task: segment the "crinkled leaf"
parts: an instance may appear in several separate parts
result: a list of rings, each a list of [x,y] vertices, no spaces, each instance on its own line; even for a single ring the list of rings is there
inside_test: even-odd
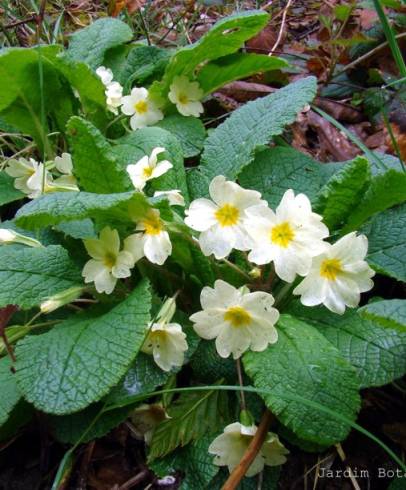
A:
[[[17,190],[14,186],[14,178],[11,177],[3,171],[0,171],[0,206],[18,200],[23,199],[24,195],[21,191]]]
[[[16,376],[11,371],[11,364],[8,357],[0,358],[0,383],[2,396],[0,398],[0,426],[3,426],[9,417],[13,409],[17,404],[21,398],[21,394],[16,382]]]
[[[179,114],[173,114],[165,118],[156,125],[175,135],[178,139],[181,145],[184,158],[189,158],[197,155],[201,152],[206,136],[206,131],[202,122],[200,119],[193,117],[186,117]]]
[[[183,163],[183,155],[181,146],[177,138],[167,130],[155,127],[146,127],[138,130],[118,140],[116,145],[112,148],[111,153],[117,160],[124,172],[127,165],[135,163],[141,159],[144,155],[150,155],[153,149],[157,147],[161,147],[165,148],[166,152],[160,155],[158,159],[168,159],[174,167],[160,177],[151,180],[151,186],[156,190],[171,190],[176,189],[180,190],[186,201],[188,201],[188,188],[187,188],[185,171]]]
[[[126,299],[104,315],[97,318],[87,317],[83,319],[76,317],[67,320],[44,334],[26,337],[17,344],[16,353],[17,361],[16,365],[18,384],[26,399],[40,410],[58,415],[76,412],[101,399],[121,379],[136,356],[143,343],[150,319],[151,297],[148,281],[142,281]]]
[[[368,237],[368,251],[367,260],[371,267],[380,273],[394,278],[401,281],[406,281],[406,203],[378,214],[374,217],[359,230]],[[389,194],[392,191],[388,190]]]
[[[296,317],[314,326],[340,351],[342,356],[346,359],[356,368],[362,388],[373,386],[380,386],[390,382],[406,374],[406,333],[392,329],[384,328],[378,321],[365,319],[354,310],[347,311],[343,316],[339,316],[323,308],[307,308],[297,304],[291,311]]]
[[[289,395],[298,396],[319,404],[353,421],[360,407],[359,384],[355,370],[329,341],[311,325],[288,315],[282,315],[277,327],[279,335],[278,341],[262,352],[248,352],[244,354],[243,361],[246,372],[252,379],[256,388],[269,390],[261,395],[269,409],[277,416],[279,420],[301,438],[323,445],[330,445],[345,439],[351,428],[348,424],[342,422],[323,412],[315,413],[315,408],[310,408],[298,401],[289,399]]]
[[[97,194],[86,192],[61,192],[46,194],[28,203],[19,209],[16,215],[16,220],[19,225],[28,229],[34,229],[51,225],[56,225],[64,222],[80,220],[85,218],[102,216],[105,217],[111,217],[117,220],[130,221],[129,212],[129,208],[133,211],[137,209],[139,214],[148,209],[149,205],[144,195],[139,192],[130,192],[111,194]]]
[[[348,218],[354,208],[358,203],[364,191],[368,185],[370,174],[369,164],[367,159],[363,157],[356,157],[353,161],[346,164],[337,172],[333,176],[321,190],[315,210],[319,213],[323,215],[323,220],[330,230],[336,229],[342,225]]]
[[[271,207],[276,207],[287,189],[293,189],[296,193],[303,192],[313,201],[320,189],[322,180],[320,174],[320,169],[321,165],[310,157],[292,148],[277,146],[257,153],[253,162],[245,168],[238,177],[241,185],[246,188],[259,191],[268,202]]]
[[[214,433],[224,426],[228,417],[227,395],[223,392],[218,390],[209,390],[206,392],[193,392],[181,394],[179,398],[167,409],[168,413],[171,418],[163,421],[156,428],[153,435],[148,456],[149,461],[162,457],[169,453],[179,446],[185,446],[193,440],[197,440],[206,434]]]
[[[210,62],[203,66],[198,75],[197,79],[204,93],[208,94],[230,82],[244,78],[259,72],[263,72],[285,68],[289,64],[284,60],[277,57],[251,53],[233,53]]]
[[[110,145],[98,129],[89,122],[79,117],[73,116],[68,123],[67,128],[73,160],[74,173],[78,180],[80,187],[85,191],[103,194],[123,192],[131,189],[132,187],[130,180],[126,172],[118,163],[116,159],[110,151],[111,149]]]
[[[71,36],[68,51],[67,49],[65,57],[78,61],[83,61],[95,69],[103,64],[104,55],[107,50],[111,48],[131,41],[133,35],[131,29],[126,23],[114,18],[102,18],[93,22],[85,28],[77,31]]]
[[[229,179],[234,180],[246,166],[254,160],[254,151],[257,147],[267,144],[272,137],[281,134],[285,126],[294,122],[299,111],[314,98],[316,91],[316,78],[308,77],[290,84],[271,95],[249,102],[237,110],[223,123],[216,128],[206,140],[200,166],[189,173],[189,187],[193,197],[197,197],[207,194],[209,182],[217,175],[223,175]]]
[[[16,304],[25,309],[38,305],[48,297],[74,286],[82,285],[82,280],[80,272],[63,247],[56,245],[38,248],[24,247],[11,245],[0,247],[0,282],[2,286],[0,290],[0,307],[9,304]]]
[[[209,488],[209,484],[218,472],[220,468],[213,464],[213,456],[208,452],[208,448],[213,438],[206,435],[185,447],[179,449],[164,457],[153,461],[150,465],[151,469],[161,478],[168,475],[174,475],[180,472],[184,475],[180,485],[180,490],[192,490]]]
[[[345,227],[344,232],[352,231],[360,227],[369,218],[375,214],[398,204],[403,204],[406,200],[406,172],[390,169],[385,172],[377,175],[373,177],[369,187],[358,204],[349,217]]]
[[[361,317],[368,319],[385,327],[398,330],[403,333],[406,333],[406,300],[398,299],[375,301],[368,304],[359,309],[358,311]]]

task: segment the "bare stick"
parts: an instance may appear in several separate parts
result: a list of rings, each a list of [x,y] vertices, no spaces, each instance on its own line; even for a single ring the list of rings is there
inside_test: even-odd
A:
[[[288,0],[288,1],[284,9],[282,17],[282,21],[281,25],[276,42],[275,43],[268,55],[268,56],[272,56],[274,52],[277,48],[279,45],[281,41],[285,26],[287,14],[288,10],[293,2],[293,0]]]

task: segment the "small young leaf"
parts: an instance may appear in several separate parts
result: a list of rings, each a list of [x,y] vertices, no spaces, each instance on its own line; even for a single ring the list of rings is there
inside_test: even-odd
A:
[[[218,390],[213,390],[202,393],[200,392],[182,394],[169,408],[168,411],[170,418],[160,423],[155,430],[152,438],[148,460],[151,461],[166,455],[179,446],[185,446],[193,440],[199,439],[203,435],[216,432],[225,425],[225,421],[228,417],[227,396],[225,393]]]
[[[55,245],[37,248],[10,245],[0,247],[0,282],[2,286],[0,290],[0,307],[9,304],[17,304],[23,309],[27,309],[39,304],[48,297],[74,286],[80,286],[82,282],[81,274],[76,265],[69,257],[67,252],[63,247]]]
[[[283,395],[298,395],[339,413],[354,421],[360,407],[359,384],[355,370],[341,355],[337,349],[321,334],[312,326],[288,315],[282,315],[278,325],[279,338],[276,344],[270,345],[264,352],[248,352],[242,357],[246,372],[253,380],[255,387],[271,391],[263,396],[266,404],[279,420],[301,438],[319,444],[328,446],[345,439],[350,430],[350,426],[322,412],[315,414],[314,410]]]
[[[333,176],[321,190],[320,195],[315,208],[316,212],[323,215],[323,220],[330,230],[338,229],[348,218],[350,214],[359,201],[368,184],[370,173],[368,160],[363,157],[357,157],[351,162],[347,163],[337,172]]]
[[[83,319],[78,316],[69,319],[44,334],[26,337],[17,344],[16,353],[17,382],[26,399],[40,410],[58,415],[76,412],[101,399],[122,377],[137,354],[143,343],[150,319],[151,295],[148,282],[143,280],[128,298],[104,315],[96,318],[88,316]]]

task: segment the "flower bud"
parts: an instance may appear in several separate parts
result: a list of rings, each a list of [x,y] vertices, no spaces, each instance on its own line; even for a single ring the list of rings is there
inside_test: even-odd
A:
[[[18,233],[11,229],[0,228],[0,244],[4,244],[19,243],[29,246],[34,247],[42,247],[42,245],[39,241],[27,236]]]
[[[176,304],[175,297],[166,300],[163,304],[157,316],[157,322],[162,323],[169,323],[173,317],[176,311]]]
[[[85,288],[81,287],[73,287],[54,295],[50,297],[46,300],[41,303],[40,307],[41,313],[47,314],[77,299],[81,295]]]
[[[243,426],[248,427],[255,425],[255,421],[254,418],[251,413],[247,410],[242,410],[240,414],[240,422]]]

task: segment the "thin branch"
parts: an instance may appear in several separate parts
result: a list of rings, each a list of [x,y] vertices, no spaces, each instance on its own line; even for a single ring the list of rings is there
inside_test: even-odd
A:
[[[263,415],[261,421],[257,430],[242,459],[232,472],[222,488],[222,490],[236,490],[242,479],[248,470],[250,466],[258,454],[266,438],[270,426],[274,419],[273,415],[270,411],[266,410]]]
[[[268,56],[272,56],[274,52],[280,44],[285,27],[286,21],[287,13],[290,7],[293,2],[293,0],[288,0],[283,12],[281,25],[276,42],[275,43],[268,55]]]

